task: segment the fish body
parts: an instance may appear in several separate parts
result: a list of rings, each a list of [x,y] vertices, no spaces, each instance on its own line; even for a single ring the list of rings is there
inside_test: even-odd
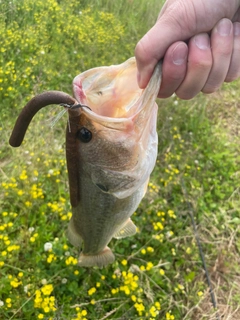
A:
[[[78,104],[89,106],[69,111],[69,122],[70,130],[67,130],[67,159],[71,196],[72,210],[73,214],[68,229],[68,236],[71,243],[75,246],[82,247],[79,262],[80,266],[104,266],[114,261],[114,256],[108,245],[112,238],[122,238],[136,233],[136,227],[130,218],[138,206],[146,191],[150,174],[154,167],[157,155],[157,135],[156,131],[157,109],[156,99],[160,85],[161,77],[161,64],[158,64],[146,89],[140,90],[137,84],[137,71],[135,58],[131,58],[125,62],[115,66],[94,68],[79,75],[73,80],[73,92]]]

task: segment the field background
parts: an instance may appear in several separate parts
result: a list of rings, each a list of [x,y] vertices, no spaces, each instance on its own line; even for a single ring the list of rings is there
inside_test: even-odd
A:
[[[158,0],[120,0],[116,1],[54,0],[2,0],[0,4],[0,202],[0,319],[52,319],[81,320],[127,319],[161,319],[190,320],[217,319],[217,315],[213,309],[188,210],[194,214],[218,306],[218,314],[225,320],[240,320],[240,279],[239,264],[240,238],[239,143],[240,113],[239,90],[240,81],[224,85],[220,91],[210,96],[199,95],[191,101],[181,101],[175,96],[165,100],[159,100],[159,117],[158,121],[159,147],[158,161],[151,178],[148,193],[132,218],[140,230],[135,236],[124,240],[112,240],[110,245],[116,256],[116,262],[104,269],[86,269],[77,267],[78,251],[70,245],[65,235],[66,227],[71,215],[65,157],[64,152],[66,115],[51,129],[50,125],[60,110],[58,106],[49,107],[39,113],[31,124],[21,148],[13,149],[7,143],[15,121],[21,109],[33,95],[48,90],[62,90],[71,94],[71,80],[81,72],[93,67],[120,63],[133,56],[136,43],[147,30],[154,24],[163,2]]]

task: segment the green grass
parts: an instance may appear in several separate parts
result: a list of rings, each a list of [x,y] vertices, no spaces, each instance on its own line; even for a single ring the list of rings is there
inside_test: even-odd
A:
[[[68,221],[71,215],[64,148],[66,118],[61,120],[50,130],[50,123],[60,109],[55,105],[39,113],[31,124],[21,148],[13,149],[7,143],[18,112],[32,96],[45,90],[62,90],[71,93],[71,80],[80,72],[96,66],[120,63],[134,54],[134,47],[138,40],[153,25],[161,6],[160,1],[118,1],[88,1],[21,0],[1,3],[0,24],[1,53],[0,82],[1,107],[0,112],[0,183],[1,187],[0,202],[0,319],[89,319],[178,319],[216,319],[212,306],[188,211],[190,202],[195,218],[213,285],[223,319],[240,319],[240,314],[236,311],[240,303],[239,286],[240,215],[239,168],[239,81],[224,86],[221,92],[208,97],[201,95],[190,101],[182,101],[175,97],[159,101],[159,117],[158,121],[159,149],[157,164],[151,178],[148,192],[133,218],[140,231],[134,236],[123,240],[112,240],[110,246],[116,255],[116,262],[103,269],[86,269],[77,267],[78,251],[70,245],[65,235]],[[52,248],[49,252],[46,247],[49,242]]]

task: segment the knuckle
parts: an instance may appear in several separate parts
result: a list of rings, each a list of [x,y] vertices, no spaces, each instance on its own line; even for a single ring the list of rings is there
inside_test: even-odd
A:
[[[199,60],[192,60],[191,63],[192,67],[196,70],[201,70],[199,71],[210,70],[212,67],[212,59],[203,59]]]

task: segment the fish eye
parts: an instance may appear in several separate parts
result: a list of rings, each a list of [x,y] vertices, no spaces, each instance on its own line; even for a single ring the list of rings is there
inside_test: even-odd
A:
[[[86,143],[90,142],[92,138],[92,132],[87,129],[84,127],[82,127],[82,128],[78,130],[77,135],[77,140],[78,138],[81,142]]]

